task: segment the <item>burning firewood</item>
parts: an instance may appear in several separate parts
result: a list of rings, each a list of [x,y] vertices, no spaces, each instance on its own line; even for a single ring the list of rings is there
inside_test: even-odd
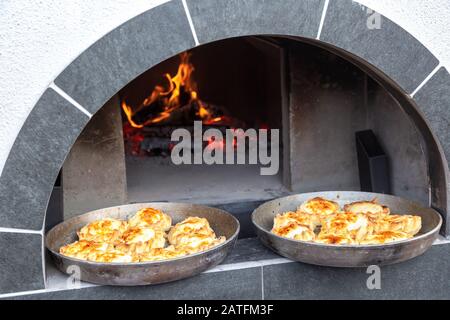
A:
[[[245,128],[244,124],[236,119],[228,115],[225,109],[221,107],[203,102],[198,96],[197,86],[191,75],[194,70],[193,66],[189,61],[189,53],[184,53],[180,55],[181,61],[176,75],[164,74],[169,83],[166,88],[162,86],[155,86],[151,94],[138,106],[132,107],[123,99],[121,105],[128,121],[127,126],[124,130],[125,140],[131,144],[132,154],[140,154],[144,151],[149,153],[156,149],[165,151],[170,149],[170,137],[174,129],[180,126],[187,127],[192,126],[193,122],[198,120],[202,121],[204,125],[216,128],[220,127],[227,128]],[[156,131],[151,128],[159,128]]]

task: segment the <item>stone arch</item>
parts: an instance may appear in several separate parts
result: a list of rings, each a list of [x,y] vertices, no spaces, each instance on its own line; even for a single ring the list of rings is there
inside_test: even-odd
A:
[[[450,158],[450,134],[448,129],[450,121],[450,75],[424,45],[389,19],[379,15],[380,28],[370,28],[366,22],[373,13],[353,1],[297,0],[270,1],[248,0],[217,1],[213,0],[186,0],[186,8],[181,0],[173,0],[145,12],[121,25],[93,44],[64,69],[44,93],[30,113],[18,135],[8,157],[0,177],[0,232],[0,260],[7,261],[7,266],[0,277],[0,293],[44,288],[42,253],[43,228],[46,208],[57,175],[72,145],[92,115],[100,109],[110,97],[136,77],[161,61],[198,45],[223,39],[248,35],[278,35],[299,37],[348,54],[373,71],[388,79],[396,90],[396,99],[407,99],[416,108],[407,111],[413,118],[430,146],[428,153],[437,163],[430,163],[430,172],[436,176],[432,203],[445,217],[449,207],[448,165],[446,158]],[[14,268],[16,255],[34,256],[37,251],[40,257],[20,270]]]

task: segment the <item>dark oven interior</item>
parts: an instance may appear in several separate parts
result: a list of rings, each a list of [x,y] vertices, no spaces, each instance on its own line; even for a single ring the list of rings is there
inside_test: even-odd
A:
[[[380,82],[347,59],[301,39],[259,36],[234,38],[203,45],[162,62],[138,77],[110,99],[92,119],[73,147],[63,167],[48,209],[62,208],[63,216],[55,219],[65,219],[94,209],[127,203],[155,201],[172,201],[201,203],[225,208],[237,216],[242,225],[242,237],[253,236],[249,221],[250,212],[261,202],[292,193],[331,190],[359,190],[389,193],[414,200],[426,206],[430,205],[430,181],[426,145],[420,131],[404,110],[406,106],[393,97]],[[170,138],[174,129],[183,128],[192,132],[194,120],[201,121],[203,130],[213,128],[222,131],[230,128],[279,129],[279,171],[273,175],[260,175],[260,164],[223,165],[219,164],[173,164],[170,155],[174,145]],[[380,181],[369,181],[373,170]],[[222,141],[206,141],[217,144]]]

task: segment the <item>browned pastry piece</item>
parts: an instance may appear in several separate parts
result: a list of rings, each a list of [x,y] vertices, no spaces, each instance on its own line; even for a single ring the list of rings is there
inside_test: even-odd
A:
[[[373,219],[390,214],[390,211],[388,207],[376,203],[376,198],[371,201],[361,201],[349,203],[344,206],[344,211],[351,213],[361,213],[366,214],[369,218]]]
[[[130,227],[121,235],[120,241],[127,244],[144,243],[148,243],[153,248],[161,248],[165,246],[166,242],[166,234],[162,231],[147,227]]]
[[[119,251],[132,256],[134,260],[139,260],[139,255],[150,252],[153,248],[163,248],[166,243],[166,236],[164,232],[160,230],[153,230],[152,228],[144,227],[130,227],[123,235],[120,242],[115,243],[115,249]]]
[[[171,217],[162,211],[158,209],[152,208],[145,208],[140,210],[132,217],[128,221],[129,225],[133,227],[149,227],[158,230],[166,231],[170,229],[172,221]]]
[[[174,246],[170,245],[170,246],[163,248],[156,248],[152,249],[149,251],[140,255],[139,256],[139,261],[143,262],[156,261],[157,261],[176,258],[184,256],[190,253],[187,252],[182,250],[180,250],[175,248]]]
[[[111,250],[103,253],[88,255],[87,260],[104,263],[125,263],[136,262],[138,261],[133,259],[132,255],[116,250]]]
[[[291,211],[275,215],[273,228],[274,230],[282,228],[292,223],[296,223],[307,227],[313,231],[320,225],[320,219],[318,215],[310,214],[299,212],[294,212]]]
[[[182,250],[190,253],[194,253],[206,250],[225,241],[225,237],[221,237],[217,238],[207,219],[198,217],[188,217],[171,228],[168,234],[169,243],[174,246],[178,250]]]
[[[295,221],[290,222],[280,226],[272,228],[272,233],[273,233],[279,236],[288,238],[296,240],[307,241],[311,241],[315,239],[315,235],[314,231],[310,229],[307,225],[302,225]]]
[[[374,244],[381,244],[408,239],[412,236],[404,232],[387,230],[389,231],[382,231],[378,233],[366,236],[366,237],[359,242],[361,245]]]
[[[115,241],[120,238],[122,234],[127,228],[127,222],[117,219],[108,218],[99,220],[92,222],[80,229],[81,230],[77,233],[80,240],[99,242],[105,242],[110,243]]]
[[[364,214],[344,213],[339,213],[332,215],[323,220],[321,230],[319,236],[320,238],[320,234],[328,235],[330,234],[334,235],[338,235],[350,238],[357,242],[364,238],[368,233],[371,233],[371,227],[368,218]]]
[[[214,236],[208,236],[200,234],[190,234],[183,238],[175,248],[178,253],[183,253],[190,254],[199,252],[207,250],[220,244],[225,241],[225,237],[222,236],[217,238]]]
[[[60,248],[60,253],[67,256],[79,259],[100,262],[132,262],[132,256],[126,253],[121,252],[116,250],[111,244],[88,241],[84,240],[80,240]]]
[[[373,223],[373,230],[375,234],[386,231],[394,231],[403,232],[411,236],[413,236],[419,232],[421,228],[421,216],[405,215],[388,215],[379,219]]]
[[[106,243],[102,243],[84,240],[80,240],[64,246],[60,248],[59,252],[64,255],[69,257],[86,260],[89,255],[94,254],[103,253],[110,250],[111,245]]]
[[[316,238],[314,242],[325,244],[332,244],[347,245],[351,245],[356,244],[358,243],[347,234],[337,234],[325,233],[321,232]]]
[[[305,213],[314,215],[325,216],[333,214],[340,210],[339,204],[333,201],[325,199],[321,197],[315,197],[315,198],[307,200],[298,207],[297,212]]]
[[[182,245],[187,236],[196,234],[215,238],[215,234],[209,224],[208,220],[204,218],[196,217],[189,217],[184,220],[178,223],[171,228],[168,234],[168,239],[170,244],[175,245]]]

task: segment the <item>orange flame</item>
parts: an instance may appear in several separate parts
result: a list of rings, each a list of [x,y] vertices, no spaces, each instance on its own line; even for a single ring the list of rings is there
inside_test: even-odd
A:
[[[173,77],[168,73],[164,75],[168,82],[168,88],[166,89],[160,86],[156,86],[148,97],[137,108],[133,108],[123,100],[121,106],[131,126],[137,128],[141,128],[147,125],[154,124],[168,118],[175,109],[182,107],[180,100],[181,90],[184,90],[189,95],[190,99],[189,104],[194,101],[198,103],[198,110],[197,114],[200,119],[207,119],[211,118],[211,113],[198,97],[196,85],[191,76],[194,69],[193,65],[189,62],[190,54],[185,52],[180,55],[181,60],[178,69],[177,74]],[[149,106],[157,100],[161,100],[163,106],[163,110],[153,117],[147,120],[143,123],[136,123],[133,119],[133,117],[136,113]]]

